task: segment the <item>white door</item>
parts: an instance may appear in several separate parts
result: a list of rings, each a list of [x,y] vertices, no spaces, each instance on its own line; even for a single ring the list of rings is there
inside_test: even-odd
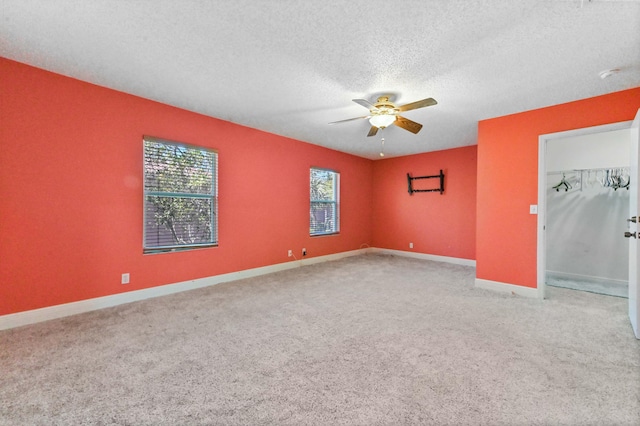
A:
[[[639,183],[640,176],[639,172],[640,118],[640,111],[639,109],[631,128],[631,137],[630,206],[629,237],[629,315],[635,336],[640,340],[640,300],[639,293],[640,271],[638,267],[640,263],[640,239],[638,222],[640,214],[640,198],[638,194],[640,186]]]

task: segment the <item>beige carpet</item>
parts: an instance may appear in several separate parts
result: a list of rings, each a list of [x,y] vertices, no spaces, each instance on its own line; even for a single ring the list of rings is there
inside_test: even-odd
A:
[[[637,425],[640,418],[640,342],[633,337],[626,313],[628,300],[551,287],[549,299],[542,301],[511,296],[473,288],[474,268],[383,255],[364,255],[325,263],[0,332],[0,425],[75,425],[80,424],[159,425],[219,424],[224,425],[396,425],[401,424],[502,425]]]

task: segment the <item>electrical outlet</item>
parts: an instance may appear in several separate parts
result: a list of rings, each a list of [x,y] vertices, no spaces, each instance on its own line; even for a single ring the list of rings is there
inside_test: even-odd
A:
[[[413,248],[413,244],[411,241],[409,244],[409,248],[412,249]]]
[[[306,248],[302,248],[302,256],[306,256],[307,252],[306,253]]]
[[[121,277],[121,284],[129,284],[130,282],[130,274],[128,273],[123,273]]]
[[[288,257],[292,257],[293,255],[293,253],[291,249],[289,250],[288,251]]]

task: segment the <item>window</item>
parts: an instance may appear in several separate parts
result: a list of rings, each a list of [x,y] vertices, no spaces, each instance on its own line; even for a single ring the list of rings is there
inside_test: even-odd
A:
[[[204,247],[217,245],[217,152],[206,149],[144,136],[144,252],[148,253]]]
[[[317,168],[310,168],[310,235],[323,235],[339,233],[339,173],[329,170]]]

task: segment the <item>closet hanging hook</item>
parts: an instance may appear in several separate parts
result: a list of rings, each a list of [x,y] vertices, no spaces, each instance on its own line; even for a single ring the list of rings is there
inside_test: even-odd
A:
[[[567,181],[565,177],[565,173],[562,173],[562,178],[560,182],[557,185],[553,186],[553,189],[556,189],[557,192],[559,192],[561,187],[564,187],[566,193],[569,189],[573,188],[572,187],[571,184]]]

